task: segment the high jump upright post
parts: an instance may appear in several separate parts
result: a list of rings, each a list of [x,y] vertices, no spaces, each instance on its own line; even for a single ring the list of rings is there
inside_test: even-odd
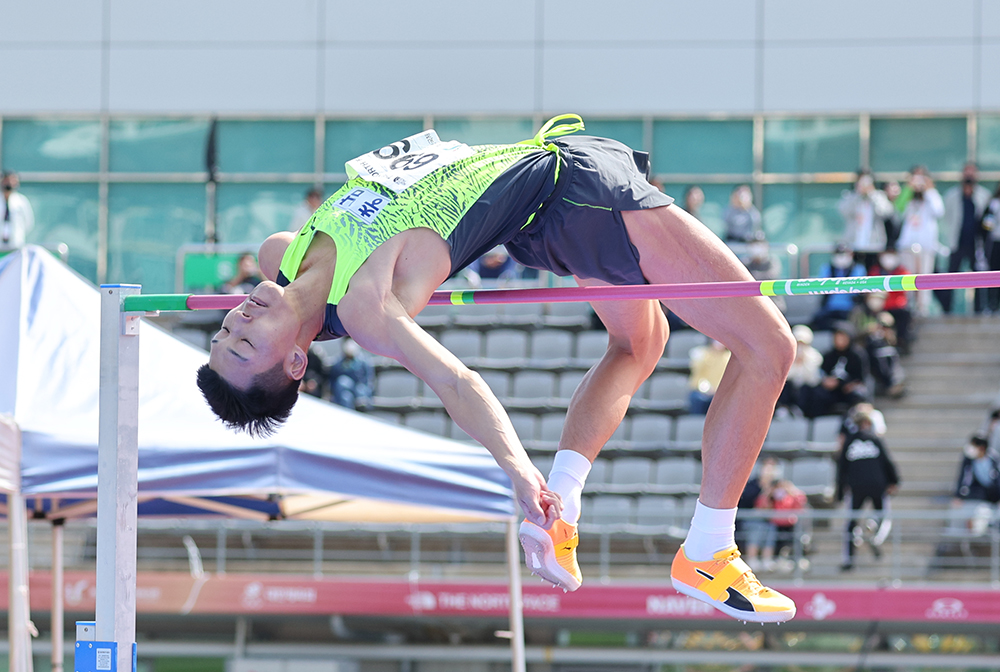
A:
[[[141,313],[128,313],[123,310],[125,296],[140,294],[140,285],[101,285],[101,301],[100,381],[99,408],[96,606],[94,623],[78,622],[74,672],[135,672],[136,664],[135,628],[137,547],[139,326]]]

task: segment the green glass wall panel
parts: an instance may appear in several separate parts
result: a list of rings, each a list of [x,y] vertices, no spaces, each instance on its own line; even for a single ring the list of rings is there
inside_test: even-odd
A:
[[[309,173],[314,172],[315,140],[315,124],[311,121],[219,121],[217,129],[218,166],[219,172],[252,173],[277,173],[286,172]]]
[[[585,127],[584,134],[600,137],[604,137],[617,140],[636,150],[644,150],[643,131],[643,122],[639,120],[603,120],[584,117]]]
[[[219,184],[217,191],[217,207],[216,228],[218,243],[248,243],[259,245],[268,236],[276,231],[289,230],[297,206],[304,201],[310,185],[294,184],[269,184],[250,183],[246,184]]]
[[[20,191],[30,200],[35,216],[35,225],[28,236],[28,241],[54,249],[60,244],[65,244],[69,249],[68,263],[73,269],[92,282],[97,282],[98,226],[98,188],[97,184],[53,183],[23,183]]]
[[[208,121],[184,120],[123,120],[110,123],[110,170],[114,172],[196,172],[207,171],[206,155],[209,126]]]
[[[2,165],[6,168],[24,172],[98,172],[100,167],[101,129],[99,121],[76,122],[54,121],[5,120],[3,127]]]
[[[176,252],[181,245],[204,242],[204,231],[206,202],[204,184],[111,184],[109,192],[108,282],[140,283],[146,293],[168,293],[174,291]]]
[[[348,120],[327,122],[325,132],[325,169],[327,173],[344,173],[346,162],[368,152],[373,151],[393,142],[423,131],[423,121],[416,119],[403,120]]]
[[[723,215],[729,204],[730,194],[737,184],[699,184],[705,195],[705,202],[698,214],[698,218],[720,237],[724,234],[725,230]],[[673,183],[664,185],[664,192],[674,198],[680,207],[684,207],[684,194],[690,184]]]
[[[764,186],[762,215],[763,225],[769,241],[773,243],[795,243],[799,245],[828,244],[842,238],[844,225],[837,206],[843,191],[850,188],[850,184],[776,184]]]
[[[977,160],[982,170],[1000,170],[1000,116],[982,116],[978,118]]]
[[[934,119],[871,119],[870,164],[874,171],[905,171],[918,164],[925,165],[932,171],[960,171],[967,157],[967,123],[965,118],[938,118]]]
[[[856,171],[860,165],[860,139],[859,122],[857,118],[818,118],[814,119],[782,119],[766,120],[764,126],[764,143],[763,166],[765,172],[790,173],[837,172]]]
[[[513,119],[451,119],[443,118],[434,120],[434,128],[442,140],[457,140],[469,145],[498,144],[516,143],[533,137],[537,131],[533,121],[529,118]]]
[[[670,173],[699,174],[723,173],[736,174],[750,174],[753,170],[753,149],[752,145],[753,123],[749,120],[715,121],[687,121],[662,120],[654,122],[652,153],[653,172],[657,174]]]

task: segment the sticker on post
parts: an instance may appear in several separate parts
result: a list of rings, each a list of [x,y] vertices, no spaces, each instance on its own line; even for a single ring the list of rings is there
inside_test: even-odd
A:
[[[336,202],[337,206],[351,213],[368,224],[372,224],[379,213],[391,201],[390,197],[362,187],[358,187],[351,190]]]
[[[96,651],[96,670],[112,670],[112,654],[111,649],[103,648],[98,648]]]
[[[434,130],[428,130],[363,155],[346,163],[346,170],[349,178],[353,179],[357,177],[380,184],[399,193],[437,169],[474,155],[472,148],[456,141],[441,142]]]

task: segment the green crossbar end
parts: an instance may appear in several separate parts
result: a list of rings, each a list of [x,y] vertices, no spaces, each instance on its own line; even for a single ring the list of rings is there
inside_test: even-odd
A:
[[[145,295],[139,294],[125,297],[123,303],[123,312],[185,311],[190,310],[187,306],[187,300],[190,294],[153,294]]]

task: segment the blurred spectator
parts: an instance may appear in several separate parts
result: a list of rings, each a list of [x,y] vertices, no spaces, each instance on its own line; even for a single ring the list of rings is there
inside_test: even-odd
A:
[[[819,385],[821,378],[821,367],[823,360],[823,355],[812,346],[813,338],[813,331],[807,325],[797,325],[791,329],[797,343],[796,355],[788,374],[784,387],[778,400],[775,418],[790,415],[803,416],[804,412],[803,406],[805,402],[802,391]]]
[[[342,357],[330,367],[328,377],[332,402],[347,408],[356,409],[367,408],[371,403],[374,385],[374,368],[368,355],[351,339],[345,338],[342,345]]]
[[[250,253],[245,253],[240,256],[237,262],[237,267],[236,272],[232,278],[224,283],[221,287],[221,292],[229,294],[248,294],[258,284],[264,279],[258,266],[255,256]]]
[[[910,197],[903,212],[903,221],[897,245],[908,259],[907,263],[916,274],[934,273],[937,249],[939,245],[938,220],[944,215],[944,207],[942,199],[929,176],[918,172],[911,177],[910,185]],[[917,311],[920,316],[929,314],[931,302],[931,294],[929,290],[919,290],[917,301]],[[902,194],[896,203],[904,198]]]
[[[709,345],[692,348],[689,354],[690,370],[689,386],[692,388],[689,397],[689,413],[703,415],[707,413],[709,406],[722,378],[731,355],[730,351],[720,342],[713,340]]]
[[[908,304],[909,297],[907,291],[889,291],[886,296],[883,309],[891,314],[894,318],[897,347],[902,354],[909,354],[913,336],[911,332],[912,314]],[[877,263],[869,269],[869,275],[900,275],[907,274],[911,272],[900,264],[900,258],[894,247],[890,246],[879,255]]]
[[[490,281],[485,284],[502,284],[511,280],[516,280],[519,276],[519,267],[503,246],[496,246],[471,263],[467,269],[471,272],[466,275],[472,285],[477,287],[483,285],[483,281]]]
[[[753,240],[747,245],[747,254],[743,260],[745,265],[756,280],[773,280],[781,278],[781,265],[776,255],[772,255],[763,230],[759,230],[754,233]],[[771,299],[783,313],[786,308],[786,303],[783,296],[772,296]]]
[[[833,349],[824,355],[821,367],[822,377],[819,385],[801,393],[804,413],[808,417],[816,417],[824,415],[836,415],[856,404],[867,400],[867,391],[865,382],[869,374],[868,367],[867,354],[854,345],[854,328],[850,323],[842,322],[837,324],[834,333]]]
[[[774,457],[761,457],[760,466],[748,481],[741,495],[738,507],[739,511],[755,510],[759,498],[764,491],[772,488],[773,484],[782,477],[782,468]],[[740,547],[746,549],[744,556],[746,562],[756,564],[766,540],[770,523],[769,518],[745,518],[737,517],[737,534],[740,541]]]
[[[992,519],[996,503],[1000,501],[1000,466],[995,456],[988,454],[988,438],[983,435],[973,435],[964,449],[952,507],[959,511],[959,519],[968,531],[977,536],[985,534]]]
[[[887,199],[892,206],[892,211],[883,222],[886,230],[887,240],[886,249],[892,248],[895,249],[900,231],[902,212],[896,207],[897,201],[901,193],[901,188],[899,184],[896,180],[889,180],[881,184],[881,188]]]
[[[307,366],[306,371],[300,383],[299,390],[301,392],[319,398],[325,398],[328,374],[322,353],[318,350],[318,346],[312,344],[307,352]]]
[[[995,457],[1000,456],[1000,409],[995,409],[990,415],[985,427],[984,434],[988,439],[989,445],[988,452]]]
[[[699,212],[705,201],[705,195],[701,187],[697,185],[690,185],[685,190],[683,198],[683,209],[697,218],[700,216]]]
[[[313,187],[307,191],[304,201],[299,204],[294,210],[289,227],[289,231],[299,231],[308,221],[323,202],[323,191],[318,187]]]
[[[844,242],[854,250],[859,262],[865,266],[869,266],[869,257],[885,249],[890,237],[893,208],[885,193],[875,187],[873,178],[869,170],[860,170],[853,190],[843,192],[838,207],[845,224]]]
[[[857,420],[860,417],[867,417],[871,423],[871,432],[881,438],[885,436],[887,432],[887,427],[884,415],[869,402],[861,402],[850,408],[844,416],[840,431],[840,441],[842,445],[845,438],[859,431]]]
[[[729,206],[726,210],[723,217],[726,226],[725,241],[730,242],[738,242],[747,243],[753,240],[755,232],[761,229],[761,216],[759,211],[753,204],[753,195],[749,185],[744,184],[736,186],[731,193]]]
[[[884,395],[899,399],[904,393],[905,372],[899,360],[899,354],[895,345],[896,337],[893,327],[894,319],[890,313],[874,308],[874,319],[868,324],[865,340],[865,346],[875,384],[875,396]],[[884,306],[884,298],[877,294],[871,294],[868,300],[881,302]]]
[[[0,176],[0,186],[3,196],[0,214],[0,247],[7,248],[17,248],[25,246],[27,233],[34,227],[34,216],[32,208],[27,198],[18,191],[20,185],[18,173],[11,171],[4,171]]]
[[[850,507],[855,516],[848,523],[846,529],[842,570],[852,570],[855,547],[868,542],[876,558],[881,556],[880,546],[888,535],[891,523],[882,520],[881,514],[887,506],[886,495],[894,494],[898,490],[899,476],[883,442],[872,430],[872,419],[864,412],[857,412],[854,418],[858,430],[846,437],[838,461],[836,492],[836,501],[842,501],[847,491],[851,492]],[[866,521],[867,537],[857,518],[857,513],[866,501],[870,501],[876,514],[874,520]]]
[[[988,438],[984,435],[976,434],[971,437],[964,448],[962,460],[954,497],[959,501],[976,501],[992,503],[1000,502],[1000,466],[995,456],[988,454]]]
[[[950,246],[948,272],[958,272],[966,261],[971,271],[989,270],[987,243],[987,232],[983,229],[982,220],[991,199],[990,191],[978,183],[978,166],[973,162],[967,162],[963,169],[962,183],[951,188],[944,195],[943,237]],[[945,313],[951,313],[954,290],[941,290],[934,292]],[[975,291],[974,307],[975,313],[981,313],[985,306],[986,290],[978,287]]]
[[[856,302],[856,294],[841,293],[824,295],[819,309],[813,319],[812,328],[817,331],[823,331],[832,329],[835,323],[849,319]],[[855,262],[851,248],[843,243],[839,243],[836,247],[829,263],[822,266],[817,277],[828,278],[856,277],[865,275],[865,269],[863,265]]]
[[[999,182],[984,212],[981,223],[981,228],[983,229],[986,246],[986,254],[989,269],[993,271],[1000,270],[1000,219],[1000,184]],[[1000,288],[988,288],[986,306],[991,313],[1000,312]]]

